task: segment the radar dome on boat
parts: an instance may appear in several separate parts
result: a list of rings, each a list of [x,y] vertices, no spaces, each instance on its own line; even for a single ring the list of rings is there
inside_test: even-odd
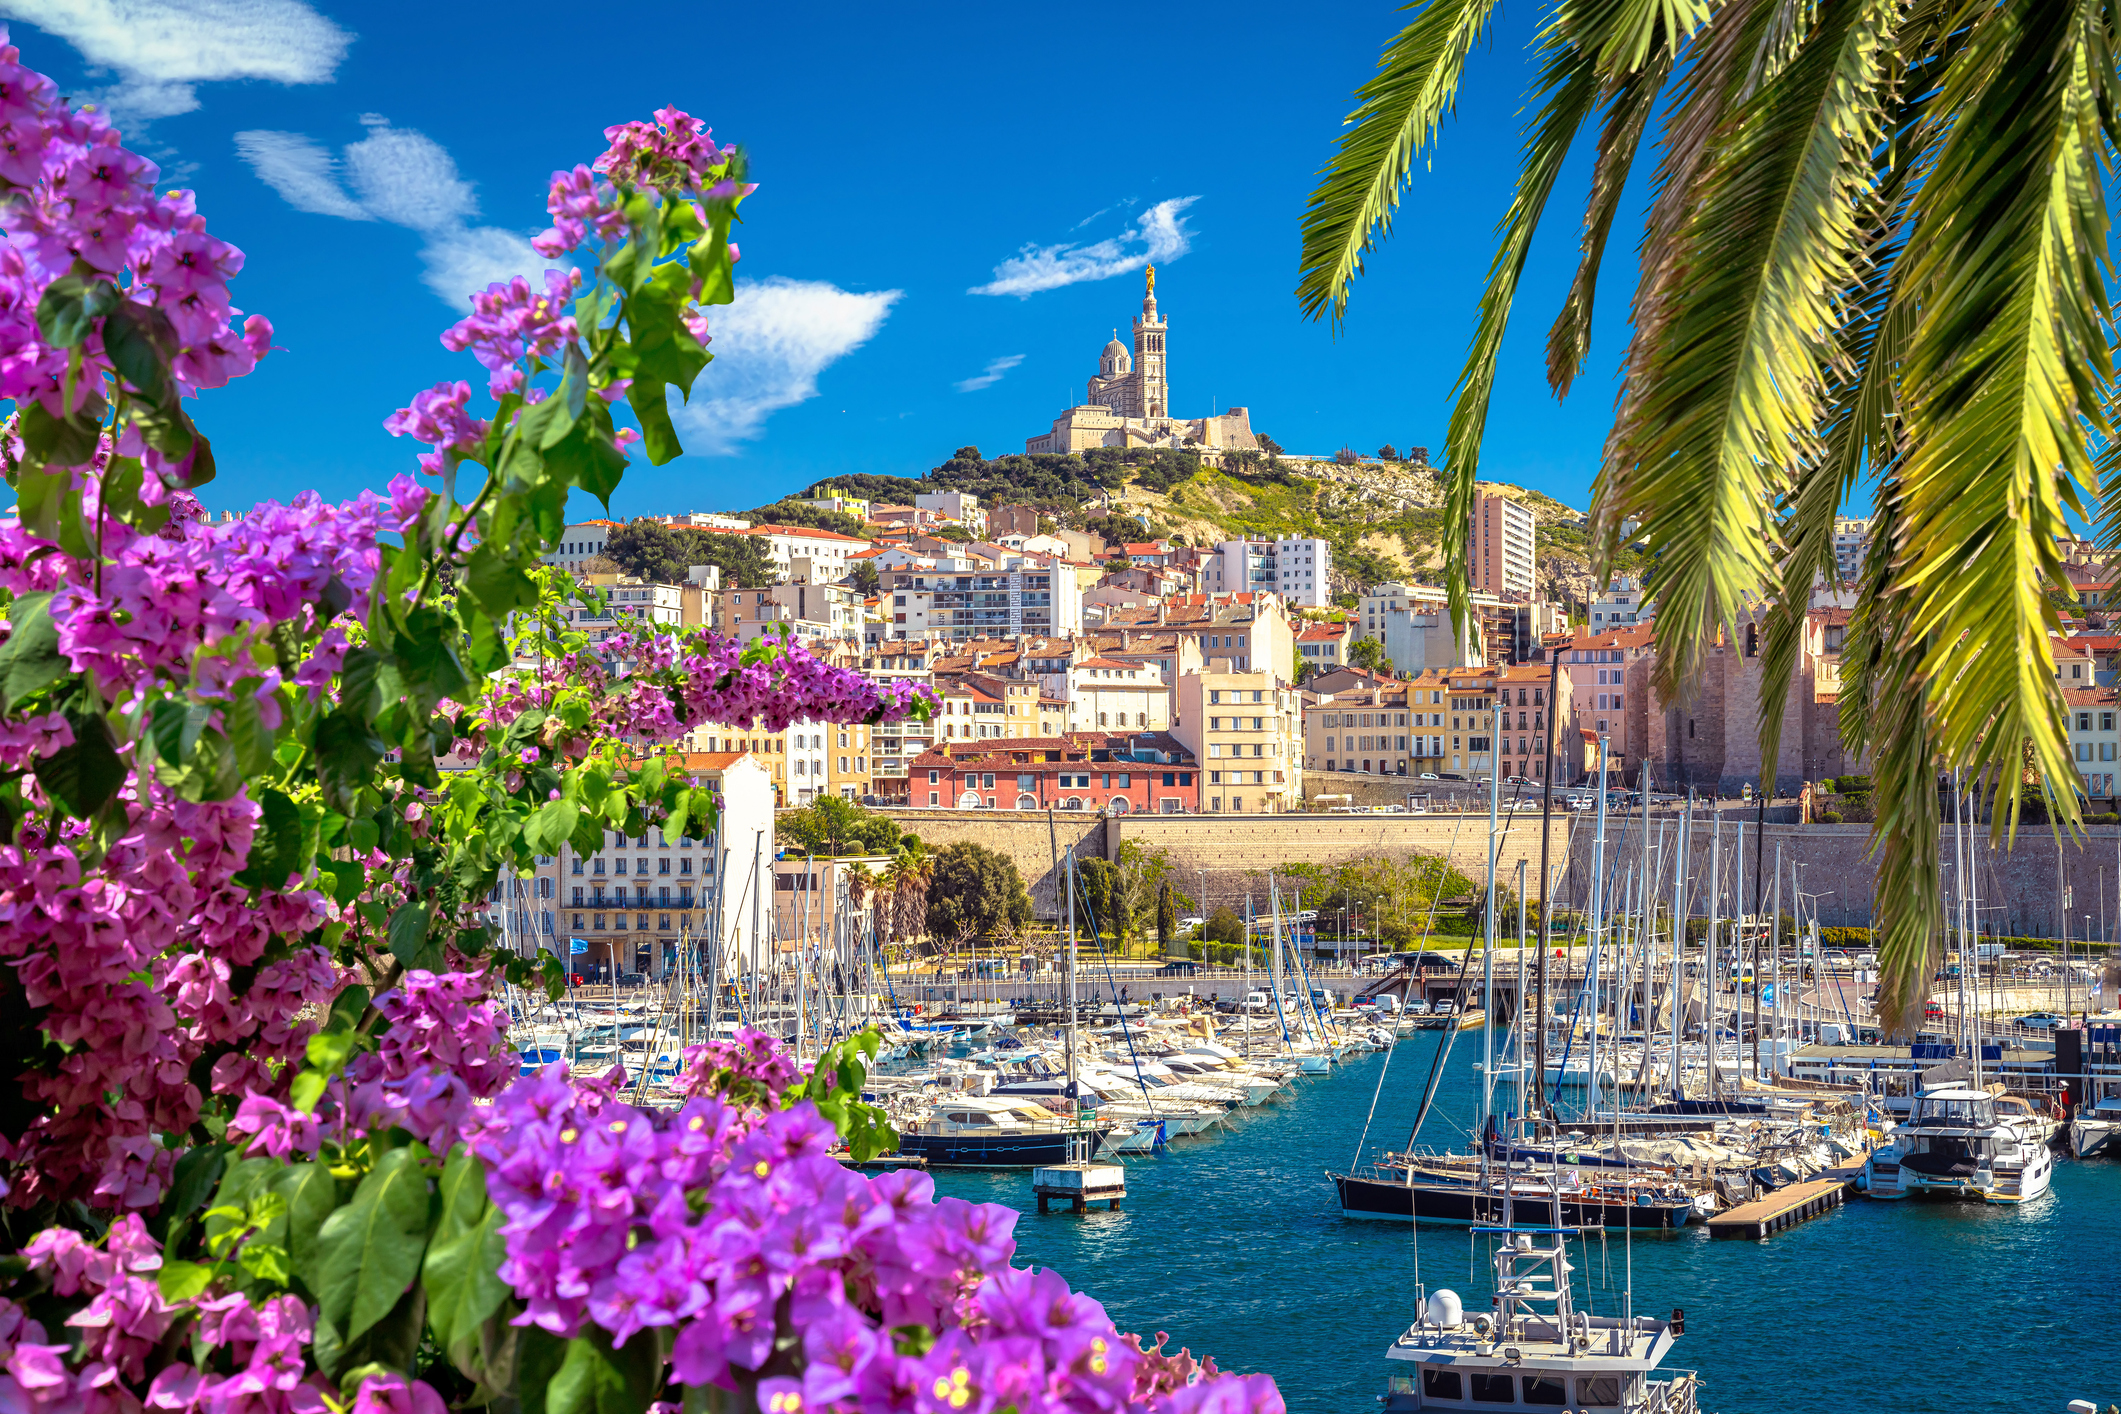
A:
[[[1426,1309],[1430,1320],[1439,1327],[1455,1327],[1463,1321],[1464,1314],[1460,1296],[1448,1289],[1439,1289],[1427,1298]]]

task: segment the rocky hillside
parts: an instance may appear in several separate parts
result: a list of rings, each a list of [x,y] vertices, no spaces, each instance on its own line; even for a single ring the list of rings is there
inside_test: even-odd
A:
[[[1162,493],[1131,485],[1117,498],[1127,513],[1147,512],[1154,533],[1183,536],[1188,544],[1202,544],[1239,535],[1315,535],[1335,546],[1335,591],[1352,593],[1388,578],[1435,579],[1441,568],[1440,538],[1444,492],[1438,473],[1425,463],[1366,461],[1353,464],[1305,463],[1300,471],[1281,469],[1234,473],[1205,470]],[[1549,598],[1584,601],[1593,591],[1584,513],[1540,492],[1502,482],[1482,482],[1482,489],[1524,501],[1537,516],[1541,590]]]

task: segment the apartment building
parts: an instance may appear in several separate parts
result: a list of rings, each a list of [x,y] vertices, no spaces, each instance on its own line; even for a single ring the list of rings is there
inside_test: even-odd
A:
[[[943,742],[913,763],[915,802],[932,808],[1178,813],[1200,809],[1199,765],[1186,748],[1169,734],[1088,732],[1001,742]]]
[[[1506,781],[1572,783],[1582,767],[1573,737],[1573,679],[1566,673],[1556,675],[1544,664],[1519,664],[1501,669],[1497,678],[1497,706],[1502,709],[1496,744],[1497,768]],[[1547,749],[1550,723],[1554,731],[1553,752]],[[1550,686],[1555,700],[1548,701]]]
[[[852,569],[855,555],[871,547],[872,541],[823,530],[801,527],[762,525],[739,531],[725,532],[755,537],[763,543],[779,579],[792,577],[797,559],[809,560],[811,566],[810,577],[826,581],[839,580]]]
[[[686,751],[710,755],[733,754],[755,758],[769,780],[775,806],[802,806],[831,791],[827,781],[826,727],[806,721],[773,733],[759,726],[749,730],[717,724],[699,724],[689,729],[683,738]]]
[[[1482,636],[1473,624],[1462,634],[1454,625],[1446,592],[1443,587],[1391,581],[1372,586],[1359,601],[1356,622],[1360,636],[1377,641],[1400,675],[1478,665],[1487,660]],[[1500,600],[1490,594],[1473,595],[1474,609],[1503,608]]]
[[[871,726],[855,723],[828,728],[826,748],[826,789],[821,793],[854,802],[874,795],[871,752]]]
[[[661,975],[687,947],[704,966],[707,954],[719,945],[722,976],[746,971],[753,956],[753,917],[745,905],[747,885],[767,868],[772,854],[774,797],[770,778],[759,757],[729,752],[685,752],[678,763],[695,782],[716,792],[720,810],[713,830],[700,837],[665,838],[658,829],[631,839],[606,831],[602,848],[585,856],[564,842],[557,855],[541,857],[532,879],[506,880],[495,890],[493,914],[506,946],[526,956],[549,950],[579,973]]]
[[[1628,576],[1614,576],[1606,588],[1589,606],[1587,624],[1595,632],[1603,632],[1653,620],[1655,614],[1654,603],[1643,595],[1641,580]]]
[[[722,591],[716,598],[715,630],[726,636],[734,636],[747,645],[761,635],[779,634],[784,623],[797,639],[813,644],[823,640],[861,641],[864,611],[860,595],[838,583],[793,582],[758,588]]]
[[[2117,749],[2121,749],[2121,734],[2117,734],[2117,714],[2121,714],[2121,690],[2111,686],[2066,688],[2063,693],[2071,748],[2086,796],[2105,803],[2114,799]]]
[[[609,573],[586,575],[586,583],[600,591],[604,602],[600,610],[579,599],[570,602],[563,611],[568,623],[596,643],[620,632],[671,631],[699,620],[706,592],[701,584],[677,585],[651,582]]]
[[[1268,813],[1297,807],[1302,799],[1301,711],[1298,692],[1286,686],[1283,676],[1264,670],[1244,671],[1230,667],[1227,660],[1211,660],[1209,668],[1179,679],[1179,717],[1172,733],[1205,771],[1200,809],[1210,813]]]
[[[935,513],[944,520],[961,524],[975,535],[985,535],[987,526],[987,517],[976,495],[961,492],[917,493],[913,504],[918,509]]]
[[[1871,519],[1863,518],[1837,517],[1834,524],[1833,549],[1837,574],[1844,583],[1853,583],[1860,575],[1863,562],[1868,553],[1872,524]]]
[[[1581,632],[1562,648],[1562,671],[1571,681],[1571,708],[1576,729],[1608,737],[1608,762],[1610,769],[1632,781],[1647,746],[1649,684],[1655,664],[1651,625],[1640,624],[1612,632]]]
[[[946,638],[957,642],[994,635],[1071,635],[1081,630],[1081,600],[1076,566],[1055,558],[1012,557],[1005,566],[983,567],[968,559],[913,561],[881,572],[882,595],[889,603],[879,607],[889,618],[889,639]]]
[[[1299,621],[1296,626],[1297,669],[1300,673],[1307,667],[1314,673],[1344,665],[1348,660],[1348,650],[1355,639],[1355,620],[1346,620],[1332,623],[1324,623]]]
[[[566,526],[553,552],[543,557],[543,563],[574,573],[580,573],[583,562],[592,557],[604,555],[610,533],[618,528],[621,523],[606,519],[594,519]]]
[[[1219,543],[1205,568],[1204,589],[1211,594],[1272,593],[1296,608],[1322,608],[1331,603],[1331,543],[1320,538],[1292,537],[1233,540]]]
[[[1065,675],[1068,730],[1074,732],[1105,730],[1168,731],[1171,726],[1173,691],[1159,673],[1141,661],[1097,656],[1072,663]]]
[[[1371,680],[1333,692],[1303,692],[1303,758],[1306,769],[1404,776],[1419,774],[1434,756],[1425,752],[1426,713],[1409,710],[1416,691],[1405,681]]]
[[[1469,553],[1469,582],[1473,588],[1499,596],[1533,596],[1537,591],[1536,517],[1529,507],[1511,498],[1496,494],[1477,494],[1471,515]]]
[[[1045,737],[1065,730],[1065,709],[1047,709],[1045,696],[1037,679],[1016,680],[969,672],[951,682],[938,682],[936,689],[942,704],[933,724],[941,741]]]

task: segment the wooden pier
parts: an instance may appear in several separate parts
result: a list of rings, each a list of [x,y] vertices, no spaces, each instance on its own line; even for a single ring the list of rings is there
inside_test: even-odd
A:
[[[1853,1187],[1855,1171],[1847,1169],[1830,1170],[1817,1179],[1790,1185],[1752,1202],[1712,1216],[1706,1221],[1711,1235],[1762,1239],[1841,1205]]]

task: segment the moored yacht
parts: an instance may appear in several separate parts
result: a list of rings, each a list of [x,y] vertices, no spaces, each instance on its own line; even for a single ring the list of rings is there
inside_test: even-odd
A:
[[[1650,1379],[1684,1328],[1677,1310],[1670,1321],[1630,1315],[1594,1315],[1574,1308],[1565,1231],[1546,1230],[1547,1246],[1525,1231],[1505,1236],[1494,1253],[1495,1292],[1490,1311],[1467,1315],[1457,1294],[1440,1288],[1419,1305],[1417,1320],[1386,1350],[1386,1359],[1415,1365],[1413,1374],[1394,1376],[1382,1401],[1388,1414],[1430,1410],[1476,1410],[1502,1407],[1567,1409],[1612,1414],[1696,1414],[1698,1381],[1691,1372]]]
[[[1075,1119],[1059,1115],[1026,1098],[953,1095],[940,1099],[928,1113],[912,1122],[899,1124],[899,1154],[923,1158],[930,1167],[1023,1168],[1060,1164],[1092,1158],[1105,1138],[1121,1127],[1116,1122]]]
[[[2104,1152],[2121,1152],[2121,1146],[2113,1142],[2115,1134],[2121,1131],[2121,1080],[2095,1076],[2092,1083],[2097,1094],[2079,1107],[2070,1124],[2071,1151],[2081,1158]]]
[[[1874,1198],[1897,1199],[1923,1194],[2011,1203],[2028,1201],[2047,1191],[2052,1177],[2052,1158],[2037,1129],[1999,1118],[1992,1095],[1980,1089],[1952,1087],[1927,1090],[1916,1098],[1911,1116],[1867,1162],[1867,1192]]]

